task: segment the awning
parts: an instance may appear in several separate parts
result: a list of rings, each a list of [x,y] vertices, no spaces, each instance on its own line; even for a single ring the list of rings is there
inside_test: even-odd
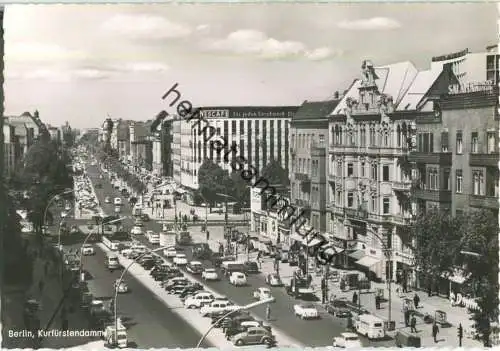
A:
[[[291,234],[290,237],[292,240],[297,241],[301,243],[302,243],[303,237],[297,233],[296,234],[295,232]]]
[[[365,256],[365,254],[363,250],[357,250],[347,255],[350,257],[356,260],[359,260]]]
[[[376,258],[368,256],[364,256],[364,257],[360,259],[357,261],[355,262],[358,264],[366,267],[369,268],[376,264],[376,263],[380,262],[380,260]]]

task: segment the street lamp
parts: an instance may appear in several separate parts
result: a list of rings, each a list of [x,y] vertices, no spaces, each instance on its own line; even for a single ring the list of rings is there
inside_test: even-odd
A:
[[[118,330],[117,306],[118,290],[118,289],[125,275],[128,271],[131,266],[143,257],[148,254],[154,253],[158,251],[168,249],[176,246],[168,245],[170,246],[164,246],[153,249],[145,252],[134,259],[123,271],[119,278],[115,283],[115,289],[113,303],[114,301],[114,314],[115,330]]]
[[[246,310],[265,304],[270,303],[275,301],[274,297],[273,297],[266,299],[255,302],[245,305],[233,310],[229,311],[212,324],[210,327],[200,339],[197,344],[195,348],[200,348],[200,346],[209,333],[223,320],[228,317],[232,314],[237,312],[239,311]]]

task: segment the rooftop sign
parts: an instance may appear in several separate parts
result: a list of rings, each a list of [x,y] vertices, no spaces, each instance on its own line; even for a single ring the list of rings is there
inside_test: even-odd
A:
[[[477,92],[483,92],[492,93],[495,86],[493,81],[489,80],[488,81],[478,82],[471,82],[463,84],[453,84],[448,87],[448,94],[452,95],[459,94]]]

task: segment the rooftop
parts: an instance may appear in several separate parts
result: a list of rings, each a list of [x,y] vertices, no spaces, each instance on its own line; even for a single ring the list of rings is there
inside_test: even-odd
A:
[[[340,99],[335,100],[323,101],[305,101],[299,108],[292,119],[293,120],[297,120],[325,118],[325,120],[328,116],[335,108],[340,101]]]

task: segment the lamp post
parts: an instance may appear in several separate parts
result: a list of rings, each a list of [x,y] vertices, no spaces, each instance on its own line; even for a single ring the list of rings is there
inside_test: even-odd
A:
[[[200,339],[197,344],[195,348],[200,348],[200,346],[204,340],[208,335],[221,321],[230,316],[230,315],[239,311],[246,310],[265,304],[273,302],[275,300],[272,296],[271,298],[266,299],[251,303],[236,309],[230,311],[225,314],[212,324],[210,327]]]
[[[167,249],[175,247],[175,246],[170,245],[168,246],[164,246],[153,249],[145,252],[137,257],[131,262],[127,266],[123,271],[119,278],[115,283],[114,300],[113,298],[114,306],[114,317],[115,331],[119,330],[118,329],[117,307],[118,289],[125,275],[128,271],[130,267],[144,256],[148,254],[154,253],[158,251]]]

